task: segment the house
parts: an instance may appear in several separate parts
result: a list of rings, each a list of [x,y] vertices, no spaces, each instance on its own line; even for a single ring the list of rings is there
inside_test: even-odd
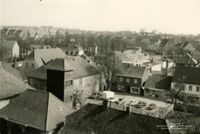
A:
[[[148,79],[149,75],[149,70],[145,67],[134,66],[122,64],[120,66],[120,64],[115,68],[117,68],[116,77],[117,90],[120,91],[128,93],[141,94],[143,94],[143,90],[141,89],[147,79]]]
[[[64,121],[65,117],[73,112],[69,107],[68,107],[61,101],[51,93],[38,90],[34,90],[28,89],[22,93],[18,96],[12,99],[11,100],[9,104],[0,110],[0,118],[2,121],[2,126],[5,126],[0,128],[0,131],[6,131],[10,134],[25,134],[23,133],[32,134],[49,134],[56,133],[64,123]]]
[[[192,57],[189,53],[185,53],[175,56],[174,57],[174,61],[176,65],[186,65],[193,66],[197,65],[197,60]]]
[[[72,45],[68,46],[65,50],[66,55],[76,56],[80,56],[84,54],[83,48],[81,46],[77,45]]]
[[[181,49],[188,52],[192,52],[196,50],[196,49],[193,44],[189,42],[187,42],[183,43],[180,47]]]
[[[70,38],[69,41],[70,41],[68,45],[65,49],[65,51],[66,55],[79,56],[84,54],[84,51],[82,47],[80,46],[75,38]]]
[[[22,68],[23,68],[25,74],[26,74],[40,67],[48,62],[57,58],[64,58],[66,56],[64,52],[59,48],[46,48],[44,49],[34,49],[26,58],[25,56],[25,60],[24,60]]]
[[[11,98],[12,98],[24,91],[28,88],[33,88],[31,87],[27,84],[23,82],[23,81],[12,75],[10,73],[3,69],[0,62],[0,109],[2,108],[9,103],[10,99]]]
[[[200,102],[200,68],[189,66],[187,66],[179,65],[175,67],[175,71],[174,76],[172,80],[171,87],[171,89],[180,90],[186,95],[187,100],[194,103],[195,102]]]
[[[142,49],[139,47],[135,47],[137,48],[130,49],[123,52],[117,51],[115,51],[115,53],[116,59],[120,61],[121,63],[126,64],[130,64],[136,66],[143,66],[143,64],[148,63],[150,62],[149,58],[150,59],[149,55],[148,55],[144,53],[142,53]]]
[[[153,97],[165,99],[167,94],[170,92],[171,86],[172,77],[168,76],[164,74],[154,74],[147,80],[146,81],[144,87],[144,96],[148,96]]]
[[[7,52],[7,58],[12,59],[14,59],[19,58],[20,54],[20,48],[18,43],[16,42],[18,41],[10,41],[4,40],[3,43],[3,45]]]
[[[130,113],[128,107],[126,111],[119,110],[111,108],[104,108],[104,106],[100,106],[92,104],[88,104],[86,105],[76,112],[66,117],[66,121],[65,125],[61,128],[58,134],[170,134],[167,123],[166,119],[161,119],[143,115],[134,113]]]
[[[36,88],[41,90],[45,90],[49,91],[53,93],[59,98],[64,101],[70,100],[74,92],[78,90],[83,92],[85,98],[96,92],[98,92],[101,84],[101,71],[96,68],[88,63],[87,61],[82,58],[78,56],[67,56],[66,58],[60,59],[56,59],[47,63],[47,64],[39,68],[28,75],[28,83],[32,86]]]
[[[160,48],[165,52],[167,52],[177,44],[178,43],[174,40],[173,39],[169,39],[165,38],[164,40],[163,38],[159,45]]]

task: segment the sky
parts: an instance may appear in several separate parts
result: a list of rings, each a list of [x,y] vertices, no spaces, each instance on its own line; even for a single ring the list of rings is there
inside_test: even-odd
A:
[[[137,31],[144,28],[147,32],[155,29],[163,33],[186,34],[200,34],[200,0],[0,0],[0,25],[15,25],[38,26],[53,26],[71,28],[76,28],[84,30],[109,31],[122,31],[126,30]]]

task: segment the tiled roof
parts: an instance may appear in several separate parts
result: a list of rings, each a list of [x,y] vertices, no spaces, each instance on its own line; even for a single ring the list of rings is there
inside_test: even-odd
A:
[[[170,39],[162,39],[162,40],[159,46],[162,47],[164,47],[167,43],[169,40]]]
[[[28,77],[37,78],[46,80],[47,78],[47,69],[57,70],[62,71],[72,71],[73,69],[73,76],[69,76],[73,78],[71,79],[75,79],[77,78],[86,76],[95,74],[100,73],[100,70],[99,70],[93,66],[88,63],[87,61],[82,58],[78,56],[67,56],[66,58],[62,59],[56,59],[47,63],[47,64],[39,68],[32,72],[33,73],[28,74]]]
[[[65,126],[57,133],[60,134],[72,134],[76,133],[77,134],[81,133],[86,134],[93,134],[91,133],[98,134],[169,134],[169,130],[167,129],[163,129],[158,126],[162,126],[166,127],[167,125],[165,120],[143,115],[132,113],[128,114],[127,112],[114,109],[110,108],[104,111],[102,106],[92,105],[93,104],[88,104],[76,112],[66,117],[66,121]]]
[[[116,68],[117,72],[117,75],[120,76],[131,77],[138,78],[142,78],[144,74],[145,70],[146,72],[146,67],[137,66],[122,64],[118,64]]]
[[[71,108],[69,108],[61,101],[52,94],[51,93],[38,90],[26,90],[26,91],[20,94],[19,96],[12,99],[11,100],[9,104],[0,110],[0,117],[11,122],[38,129],[39,130],[46,131],[50,131],[58,127],[57,125],[63,122],[63,119],[68,115],[72,113],[72,112]]]
[[[23,82],[23,81],[12,75],[5,70],[0,66],[0,99],[2,99],[9,98],[18,94],[24,91],[28,88],[33,88],[31,87]]]
[[[185,53],[181,55],[179,55],[174,57],[174,60],[176,64],[182,64],[195,65],[197,64],[197,62],[189,53]]]
[[[27,58],[27,59],[31,59],[36,61],[36,62],[39,67],[45,64],[51,60],[58,58],[64,58],[66,56],[64,52],[59,48],[50,48],[46,49],[36,49],[31,52]]]
[[[168,91],[170,90],[172,77],[164,75],[165,74],[153,74],[145,83],[145,88],[150,88],[159,89],[168,90]]]
[[[178,65],[175,67],[175,71],[174,76],[172,81],[175,82],[179,82],[181,81],[185,83],[191,84],[195,84],[200,85],[200,68],[196,67],[186,66],[182,65]]]

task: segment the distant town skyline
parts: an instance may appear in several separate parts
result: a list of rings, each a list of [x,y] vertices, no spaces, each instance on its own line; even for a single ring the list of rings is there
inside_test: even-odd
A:
[[[200,1],[198,0],[58,0],[60,1],[52,0],[0,0],[0,25],[41,26],[54,26],[59,27],[74,28],[84,30],[107,31],[139,31],[140,29],[144,29],[147,31],[151,31],[155,29],[159,32],[165,33],[182,34],[200,34]]]

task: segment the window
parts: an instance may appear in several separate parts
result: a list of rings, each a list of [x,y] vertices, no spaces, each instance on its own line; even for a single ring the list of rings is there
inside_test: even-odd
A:
[[[192,91],[192,86],[190,84],[189,89],[189,91]]]
[[[66,81],[64,84],[64,86],[69,86],[73,84],[73,81],[71,79],[70,81]]]
[[[200,87],[197,86],[196,88],[196,92],[199,92],[200,91]]]
[[[139,93],[139,89],[132,87],[131,88],[130,92],[133,93],[138,94]]]
[[[118,85],[117,88],[117,90],[122,91],[124,91],[124,86],[122,85]]]
[[[79,85],[81,86],[83,83],[83,79],[81,77],[79,80]]]
[[[121,81],[123,81],[123,77],[119,77],[119,81],[123,82]]]
[[[137,84],[138,82],[138,80],[136,79],[134,79],[134,84]]]
[[[126,78],[126,82],[129,83],[130,83],[130,79],[128,78]]]
[[[32,63],[32,68],[34,68],[34,63]]]

